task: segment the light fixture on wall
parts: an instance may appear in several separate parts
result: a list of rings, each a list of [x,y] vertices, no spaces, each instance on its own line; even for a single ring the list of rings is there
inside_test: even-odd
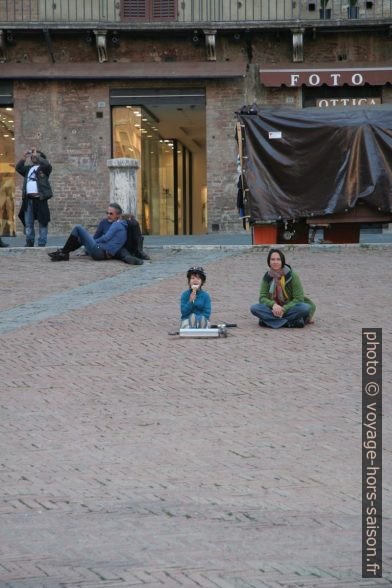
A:
[[[117,31],[113,31],[111,39],[112,44],[115,45],[119,45],[120,43],[120,37]]]
[[[192,44],[196,46],[198,46],[200,43],[200,37],[197,30],[196,29],[193,33],[192,40]]]

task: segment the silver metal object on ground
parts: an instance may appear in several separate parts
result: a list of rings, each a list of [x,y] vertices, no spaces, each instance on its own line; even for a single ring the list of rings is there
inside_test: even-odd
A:
[[[202,338],[209,337],[207,338],[220,337],[227,337],[227,332],[226,325],[218,325],[218,328],[198,328],[194,329],[190,328],[184,329],[180,329],[179,333],[180,337],[187,337]]]

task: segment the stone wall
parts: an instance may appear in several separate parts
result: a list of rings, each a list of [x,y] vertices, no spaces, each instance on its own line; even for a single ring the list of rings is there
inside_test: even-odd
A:
[[[53,167],[50,180],[55,195],[50,203],[52,218],[51,231],[56,232],[65,232],[78,221],[89,227],[94,226],[104,211],[108,201],[109,191],[109,177],[106,161],[111,157],[110,124],[110,112],[108,106],[108,89],[105,84],[95,83],[54,81],[48,82],[37,82],[30,81],[14,83],[15,132],[15,147],[16,159],[20,158],[24,150],[36,146],[46,154]],[[21,198],[22,177],[16,176],[16,193],[17,209]],[[99,101],[105,101],[106,108],[98,110],[97,105]],[[103,118],[96,118],[97,111],[102,112]]]
[[[292,56],[292,35],[287,32],[251,32],[244,35],[236,42],[232,34],[217,35],[217,61],[240,61],[248,65],[245,77],[236,80],[194,81],[185,80],[157,81],[86,82],[82,81],[20,81],[14,83],[15,133],[15,153],[18,158],[27,147],[36,146],[46,153],[54,167],[51,179],[55,195],[51,202],[52,232],[66,232],[76,221],[92,228],[104,212],[109,196],[109,176],[106,162],[111,156],[111,130],[109,92],[111,88],[182,87],[205,86],[207,99],[206,112],[208,207],[208,230],[241,231],[242,225],[236,210],[237,176],[235,130],[235,112],[245,104],[257,103],[261,105],[301,108],[302,92],[300,88],[264,88],[259,84],[258,69],[261,64],[290,64]],[[390,61],[392,57],[392,45],[383,31],[344,32],[329,34],[318,31],[315,36],[307,32],[304,41],[304,65],[328,63],[344,64],[353,60],[365,65]],[[156,35],[142,38],[123,31],[120,35],[120,46],[113,45],[108,37],[108,54],[111,62],[203,61],[205,57],[204,44],[194,48],[189,35],[182,34],[170,39]],[[77,34],[53,34],[53,52],[59,68],[62,63],[97,63],[95,43],[87,43],[81,31]],[[51,59],[42,35],[16,33],[16,45],[7,47],[7,62],[50,63]],[[383,91],[383,101],[392,103],[392,92],[387,86]],[[17,180],[17,200],[20,201],[22,180]]]

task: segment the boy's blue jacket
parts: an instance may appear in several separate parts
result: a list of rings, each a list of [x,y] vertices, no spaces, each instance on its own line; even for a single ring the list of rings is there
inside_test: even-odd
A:
[[[191,314],[195,314],[197,316],[203,316],[209,319],[211,312],[211,300],[209,294],[205,291],[201,289],[197,291],[196,298],[194,302],[189,302],[189,298],[192,292],[191,287],[182,293],[181,298],[181,320],[187,319]]]

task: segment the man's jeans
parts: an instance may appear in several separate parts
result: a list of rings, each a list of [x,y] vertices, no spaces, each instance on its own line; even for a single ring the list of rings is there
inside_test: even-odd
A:
[[[308,321],[310,308],[310,305],[306,303],[298,303],[285,313],[282,318],[276,317],[272,314],[272,309],[266,305],[258,303],[251,306],[250,311],[254,315],[263,321],[268,327],[275,328],[283,327],[294,322],[303,320],[304,324]]]
[[[34,204],[32,198],[27,198],[27,207],[25,211],[24,217],[25,225],[25,231],[26,241],[31,241],[33,244],[35,240],[34,219],[34,212],[33,208]],[[38,246],[45,246],[47,242],[48,226],[45,227],[39,223],[39,233]]]
[[[95,240],[82,225],[75,225],[71,232],[71,234],[78,238],[82,246],[83,244],[86,251],[93,259],[98,261],[106,259],[106,254],[101,244],[97,244]]]

